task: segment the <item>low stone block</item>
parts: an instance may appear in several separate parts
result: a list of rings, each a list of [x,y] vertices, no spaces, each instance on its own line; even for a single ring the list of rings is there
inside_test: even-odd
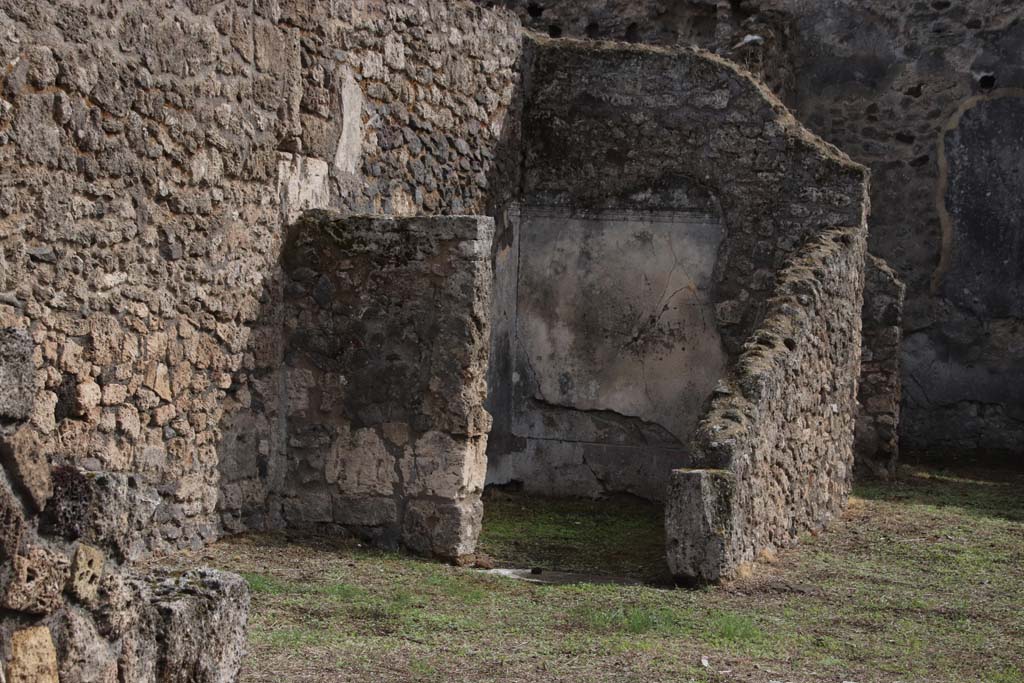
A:
[[[49,462],[36,435],[35,430],[29,427],[21,427],[14,434],[0,438],[0,461],[14,477],[17,484],[25,490],[37,510],[42,510],[51,496],[53,488]]]
[[[14,632],[11,638],[11,657],[7,671],[7,683],[59,683],[56,651],[49,629],[43,626],[38,626]]]
[[[13,560],[11,576],[3,597],[2,606],[15,611],[37,614],[47,614],[58,608],[62,603],[61,595],[69,575],[69,564],[66,558],[41,547],[32,546],[25,555],[16,555]]]
[[[483,506],[478,498],[473,499],[455,502],[432,500],[413,500],[408,503],[403,521],[402,542],[409,549],[422,554],[430,554],[443,558],[455,560],[474,553],[483,515]]]
[[[732,536],[735,524],[733,502],[736,489],[736,477],[727,470],[682,470],[672,472],[666,511],[666,541],[668,562],[673,575],[683,580],[701,582],[715,582],[727,577],[734,567],[732,561]]]
[[[146,579],[148,599],[155,612],[150,637],[155,638],[159,652],[157,663],[157,680],[166,683],[231,683],[236,680],[245,651],[247,618],[250,599],[247,583],[241,577],[224,572],[202,569],[179,576],[151,576]]]
[[[94,623],[84,612],[72,608],[62,612],[57,620],[54,628],[58,649],[59,675],[60,683],[118,683],[118,665],[115,650],[120,644],[111,642],[99,633]]]

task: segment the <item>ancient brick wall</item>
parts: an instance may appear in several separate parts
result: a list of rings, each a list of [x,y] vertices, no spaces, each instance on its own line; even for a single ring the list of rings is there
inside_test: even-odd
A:
[[[859,228],[829,230],[804,246],[782,270],[765,319],[752,334],[729,377],[719,385],[691,444],[692,468],[674,471],[666,509],[667,555],[673,574],[690,580],[715,581],[732,576],[742,564],[755,560],[761,552],[793,543],[802,532],[819,530],[843,509],[852,485],[854,426],[860,365],[862,293],[866,230]]]
[[[593,495],[616,490],[662,500],[670,470],[687,464],[687,441],[714,383],[763,316],[776,272],[807,239],[829,227],[865,224],[867,209],[867,171],[807,132],[764,86],[730,63],[704,52],[529,36],[524,51],[524,85],[520,125],[521,175],[518,195],[496,211],[499,222],[498,278],[490,398],[495,424],[489,456],[492,482],[518,480],[538,492]]]
[[[459,558],[473,553],[482,517],[481,496],[486,468],[486,442],[491,420],[484,407],[489,339],[492,219],[471,217],[393,219],[346,217],[318,213],[306,216],[292,229],[285,246],[284,340],[288,391],[288,469],[282,494],[285,520],[290,527],[341,525],[382,545],[406,547],[442,557]]]
[[[898,428],[900,420],[901,397],[900,364],[901,325],[906,288],[891,268],[878,258],[868,255],[865,264],[864,306],[862,319],[863,331],[862,368],[858,392],[860,407],[857,420],[855,453],[857,474],[885,478],[895,475],[899,454]]]
[[[517,76],[520,33],[514,16],[457,2],[357,0],[324,4],[294,1],[245,3],[116,1],[63,3],[32,1],[0,3],[0,325],[15,339],[0,354],[7,409],[0,502],[3,609],[24,615],[0,620],[4,652],[20,680],[48,680],[25,653],[54,650],[65,681],[89,680],[76,652],[90,652],[129,680],[224,681],[237,666],[244,613],[244,585],[224,576],[171,588],[152,582],[133,588],[121,565],[150,551],[197,546],[217,537],[225,520],[231,529],[283,524],[281,500],[267,497],[288,472],[284,428],[290,400],[283,365],[280,251],[284,227],[307,209],[324,207],[399,215],[482,213]],[[65,588],[81,557],[97,568],[98,602]],[[56,646],[33,633],[11,640],[9,631],[33,622],[47,626]],[[181,594],[195,599],[168,612],[156,604]],[[205,650],[203,639],[231,645],[223,654]],[[28,365],[12,364],[6,355],[28,351]],[[197,640],[175,640],[165,630],[193,633]],[[96,621],[101,611],[120,621],[113,625]],[[161,624],[164,614],[190,622]]]
[[[552,34],[675,45],[700,45],[744,65],[770,85],[803,124],[873,171],[871,251],[890,263],[908,288],[902,353],[903,415],[900,431],[907,449],[997,450],[1019,459],[1024,437],[1024,289],[1024,240],[1018,227],[1024,214],[1018,170],[1023,143],[1018,133],[1024,120],[1024,6],[1015,0],[963,2],[888,2],[881,0],[753,0],[742,2],[690,0],[669,3],[651,0],[503,0],[531,29]]]

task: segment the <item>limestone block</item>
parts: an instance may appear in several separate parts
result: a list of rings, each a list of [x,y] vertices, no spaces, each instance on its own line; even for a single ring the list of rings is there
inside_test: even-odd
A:
[[[90,604],[95,600],[104,570],[105,560],[104,554],[97,548],[84,544],[79,544],[73,557],[69,587],[72,594],[85,603]]]
[[[69,574],[68,560],[62,556],[38,546],[32,546],[25,555],[18,555],[13,558],[12,574],[2,601],[4,607],[11,610],[36,614],[46,614],[55,610],[61,603],[61,595]]]
[[[411,501],[407,504],[402,531],[402,544],[414,551],[450,559],[455,559],[472,554],[475,550],[483,515],[483,505],[477,497],[472,499],[454,502],[420,499]]]
[[[7,671],[7,683],[59,683],[56,652],[49,629],[43,625],[13,632],[11,639],[11,657]]]
[[[32,411],[35,394],[35,366],[32,358],[34,347],[31,337],[26,331],[10,328],[0,329],[0,417],[15,420],[23,420],[28,418]]]
[[[395,459],[388,451],[376,429],[364,428],[351,432],[344,430],[332,445],[325,464],[325,475],[328,483],[336,483],[339,492],[343,495],[356,495],[389,496],[393,494],[397,478],[395,470]]]
[[[728,576],[734,568],[731,564],[732,535],[735,523],[733,502],[737,482],[733,473],[723,470],[676,470],[672,474],[666,512],[667,557],[670,568],[676,577],[698,581],[717,581]]]
[[[377,527],[392,526],[398,523],[399,517],[398,505],[396,499],[388,497],[338,496],[333,500],[334,521],[339,524],[360,527]]]
[[[455,499],[482,492],[487,469],[486,446],[486,437],[470,437],[454,436],[442,432],[432,431],[418,438],[413,449],[407,451],[401,460],[402,475],[406,494],[413,497],[433,496]]]

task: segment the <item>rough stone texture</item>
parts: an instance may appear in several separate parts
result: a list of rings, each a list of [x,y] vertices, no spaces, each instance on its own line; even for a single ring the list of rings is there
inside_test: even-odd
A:
[[[53,488],[49,462],[34,431],[29,427],[22,427],[9,435],[0,435],[0,461],[18,484],[28,495],[36,510],[42,510],[52,494]]]
[[[199,570],[182,575],[148,576],[143,594],[149,603],[145,625],[141,636],[157,653],[154,681],[161,683],[233,683],[238,675],[246,649],[246,630],[249,596],[246,580],[234,575],[210,570]],[[139,661],[143,667],[154,666],[154,662]]]
[[[345,217],[312,212],[290,228],[282,259],[286,275],[284,306],[289,462],[284,491],[285,519],[289,527],[335,522],[388,545],[399,542],[415,550],[453,558],[473,552],[483,510],[479,502],[486,469],[485,449],[491,418],[484,408],[488,354],[493,220],[479,217],[413,218]]]
[[[862,367],[858,390],[859,411],[857,420],[855,448],[856,460],[856,474],[887,478],[895,476],[899,453],[898,428],[900,420],[901,383],[900,378],[900,346],[902,339],[901,323],[906,288],[893,271],[879,258],[868,255],[865,265],[864,307],[862,319],[863,330]]]
[[[865,224],[867,171],[807,132],[766,88],[734,65],[702,51],[529,37],[524,48],[524,88],[515,146],[521,150],[517,191],[498,206],[497,292],[489,405],[496,418],[489,454],[491,482],[518,481],[539,492],[594,495],[609,491],[624,491],[663,500],[670,470],[687,465],[686,442],[715,383],[764,313],[775,272],[808,238],[828,227]],[[673,302],[694,305],[687,316],[672,310]],[[679,221],[679,214],[696,212],[704,217]],[[636,244],[650,236],[651,248]],[[660,229],[655,223],[678,216]]]
[[[30,546],[24,555],[16,555],[12,559],[10,572],[0,604],[6,609],[33,614],[49,614],[62,604],[62,593],[69,575],[69,562],[63,555],[38,546]]]
[[[23,508],[6,481],[6,477],[0,474],[0,572],[7,562],[18,554],[24,529],[24,515]]]
[[[516,239],[500,266],[510,272],[500,277],[514,298],[502,313],[503,334],[510,339],[514,381],[509,430],[515,442],[492,449],[489,476],[491,482],[521,481],[536,494],[597,495],[610,491],[625,491],[653,499],[663,499],[668,472],[683,463],[683,442],[697,422],[706,397],[725,368],[725,353],[714,321],[715,309],[710,299],[711,278],[723,233],[715,204],[698,193],[675,192],[659,199],[678,208],[670,211],[651,199],[626,208],[580,211],[556,207],[528,206],[510,216]]]
[[[285,225],[313,207],[402,215],[483,213],[517,76],[519,26],[513,15],[460,2],[358,0],[324,3],[289,0],[251,3],[0,0],[0,293],[0,416],[6,441],[0,485],[0,589],[17,609],[39,610],[52,628],[64,680],[105,680],[113,653],[120,681],[227,681],[237,672],[245,586],[203,590],[187,585],[160,599],[128,587],[124,566],[151,551],[198,547],[229,528],[265,528],[285,524],[284,487],[288,464],[287,421],[303,379],[283,372],[281,244]],[[349,514],[371,526],[402,515],[393,498],[370,499],[360,492],[348,500],[311,497],[300,507],[327,521]],[[31,593],[28,575],[50,577],[46,567],[67,567],[75,553],[75,571],[64,597]],[[482,466],[483,441],[469,432],[445,457],[465,456],[467,470]],[[448,493],[452,482],[423,469],[423,491]],[[0,641],[25,618],[3,613]],[[82,541],[104,553],[86,563]],[[470,504],[444,513],[451,519],[474,512]],[[91,561],[106,567],[97,590]]]
[[[1005,303],[1020,300],[1024,277],[1020,224],[1023,214],[1019,170],[1024,92],[1024,9],[1017,0],[962,2],[887,2],[883,0],[747,0],[740,2],[633,0],[503,0],[530,28],[559,35],[703,46],[745,65],[771,85],[807,127],[871,168],[873,216],[869,250],[885,259],[908,286],[902,364],[904,402],[901,432],[905,447],[917,449],[998,450],[1020,459],[1024,438],[1024,315]]]
[[[244,435],[271,478],[267,460],[284,460],[286,446],[277,427],[283,418],[271,338],[279,333],[281,224],[307,208],[329,207],[391,214],[482,212],[507,107],[512,97],[520,41],[515,17],[463,3],[358,1],[330,3],[280,2],[247,5],[125,0],[68,4],[32,1],[0,4],[0,59],[6,67],[0,87],[0,249],[2,253],[0,324],[29,331],[40,381],[32,390],[31,426],[55,464],[130,476],[161,501],[144,542],[150,548],[197,547],[218,534],[220,460]],[[245,494],[264,510],[266,481]],[[27,414],[10,396],[6,410]],[[275,518],[250,520],[272,527]]]
[[[75,597],[86,604],[94,603],[98,594],[99,584],[104,572],[105,560],[104,554],[100,549],[84,544],[79,544],[74,553],[71,569],[71,576],[68,588]]]
[[[780,274],[764,320],[745,345],[731,376],[718,387],[692,442],[693,468],[674,471],[666,511],[667,551],[670,568],[679,578],[714,582],[732,576],[742,564],[755,560],[760,552],[793,543],[801,532],[822,529],[845,505],[852,484],[854,425],[857,413],[857,383],[860,372],[861,322],[866,231],[862,227],[827,231],[804,246]]]
[[[23,330],[7,327],[0,330],[0,420],[22,420],[27,418],[31,412],[35,394],[34,376],[36,371],[33,359],[33,345],[31,337]]]
[[[58,683],[58,674],[56,653],[49,629],[43,625],[16,631],[11,635],[11,658],[8,666],[6,679],[8,683]]]

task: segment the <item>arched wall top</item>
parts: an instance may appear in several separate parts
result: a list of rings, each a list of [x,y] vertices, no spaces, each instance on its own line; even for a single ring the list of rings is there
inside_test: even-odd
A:
[[[717,318],[730,351],[735,353],[758,320],[777,273],[786,258],[811,236],[831,227],[855,225],[866,231],[869,171],[803,128],[772,93],[738,66],[705,51],[574,40],[552,40],[529,33],[524,45],[523,162],[522,190],[525,197],[579,208],[612,206],[636,192],[663,186],[672,178],[685,177],[718,197],[727,231],[716,269]]]

